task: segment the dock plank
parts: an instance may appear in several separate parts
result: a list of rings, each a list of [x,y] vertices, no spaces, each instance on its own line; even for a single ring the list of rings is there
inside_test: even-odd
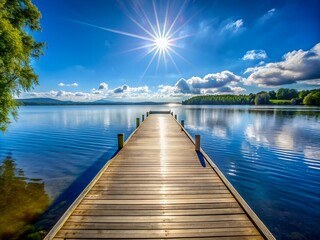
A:
[[[259,226],[246,211],[217,171],[209,162],[202,165],[194,148],[194,144],[170,114],[151,114],[134,133],[121,151],[102,170],[65,215],[44,239],[163,239],[199,239],[273,239],[273,235],[264,235]]]

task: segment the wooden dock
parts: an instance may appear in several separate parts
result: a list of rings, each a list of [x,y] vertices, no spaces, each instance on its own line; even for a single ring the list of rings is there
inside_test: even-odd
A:
[[[210,159],[202,150],[196,153],[194,142],[187,132],[181,130],[181,125],[169,114],[158,113],[151,114],[130,137],[123,147],[113,159],[109,161],[48,234],[45,239],[178,239],[182,238],[195,239],[274,239],[274,237],[254,213]]]

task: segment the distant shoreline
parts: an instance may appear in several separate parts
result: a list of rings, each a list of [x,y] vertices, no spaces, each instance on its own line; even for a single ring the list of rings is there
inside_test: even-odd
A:
[[[28,99],[16,99],[20,105],[21,106],[57,106],[78,105],[164,105],[173,104],[180,105],[183,103],[179,102],[116,102],[105,100],[100,100],[93,102],[82,102],[64,101],[48,98],[32,98]]]

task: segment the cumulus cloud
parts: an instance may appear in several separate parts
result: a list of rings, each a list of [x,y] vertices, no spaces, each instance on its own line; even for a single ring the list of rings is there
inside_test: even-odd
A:
[[[127,85],[123,85],[123,86],[115,88],[113,91],[115,93],[122,93],[128,89],[128,86]]]
[[[104,81],[102,84],[101,82],[98,88],[98,90],[107,90],[108,88],[108,83],[107,85]]]
[[[114,89],[113,90],[114,93],[122,93],[129,88],[128,87],[127,85],[122,85],[124,86],[118,87]]]
[[[149,89],[148,86],[132,87],[127,86],[129,85],[124,85],[119,87],[118,87],[112,90],[114,94],[125,93],[131,94],[134,93],[147,93],[151,91]]]
[[[242,27],[244,23],[243,19],[239,19],[235,21],[227,24],[225,27],[226,30],[229,30],[235,32],[239,31],[241,27]]]
[[[223,72],[211,74],[207,74],[207,75],[203,77],[205,78],[193,77],[187,81],[193,88],[215,88],[224,86],[229,83],[234,84],[240,81],[241,81],[242,78],[229,71],[223,71]]]
[[[142,93],[146,93],[150,92],[149,87],[147,86],[142,86],[140,87],[134,87],[130,88],[129,86],[129,91],[132,92]]]
[[[190,83],[186,80],[182,78],[183,79],[181,79],[175,84],[175,88],[176,88],[175,92],[184,93],[198,94],[200,93],[200,89],[194,89]],[[193,79],[195,78],[197,77],[193,77]]]
[[[77,87],[78,85],[78,83],[67,84],[63,83],[59,83],[58,86],[61,87]]]
[[[267,55],[265,51],[263,50],[249,50],[251,51],[247,51],[245,55],[244,55],[242,59],[245,60],[251,60],[262,59],[266,59],[267,57]]]
[[[175,86],[165,85],[159,85],[158,88],[158,92],[164,94],[173,94],[175,92],[176,88]]]
[[[316,81],[316,82],[320,81],[320,42],[308,51],[298,50],[286,53],[283,57],[283,61],[273,63],[269,63],[263,66],[248,68],[244,73],[251,73],[248,78],[243,81],[247,85],[256,84],[259,86],[269,87],[295,83],[300,82],[308,83]]]
[[[175,93],[180,92],[178,93],[193,94],[209,93],[230,92],[230,93],[234,92],[235,88],[231,87],[242,81],[242,78],[229,71],[225,71],[221,72],[212,74],[208,74],[202,78],[198,77],[193,77],[187,80],[183,79],[183,78],[178,81],[175,85]],[[236,89],[238,91],[241,89]]]
[[[241,87],[223,86],[225,87],[216,88],[206,89],[202,89],[201,93],[206,94],[222,95],[225,94],[233,94],[238,95],[246,91],[247,90]]]

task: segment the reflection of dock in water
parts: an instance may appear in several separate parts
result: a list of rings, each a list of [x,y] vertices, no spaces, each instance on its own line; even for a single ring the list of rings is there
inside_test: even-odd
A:
[[[158,239],[169,238],[212,238],[216,237],[226,239],[274,239],[272,235],[206,154],[202,150],[194,151],[200,148],[183,129],[168,112],[153,112],[130,137],[124,146],[113,159],[108,162],[52,229],[45,239],[75,239],[84,238],[89,239],[142,238],[147,239],[154,238]],[[122,148],[122,139],[120,135],[119,144]]]

